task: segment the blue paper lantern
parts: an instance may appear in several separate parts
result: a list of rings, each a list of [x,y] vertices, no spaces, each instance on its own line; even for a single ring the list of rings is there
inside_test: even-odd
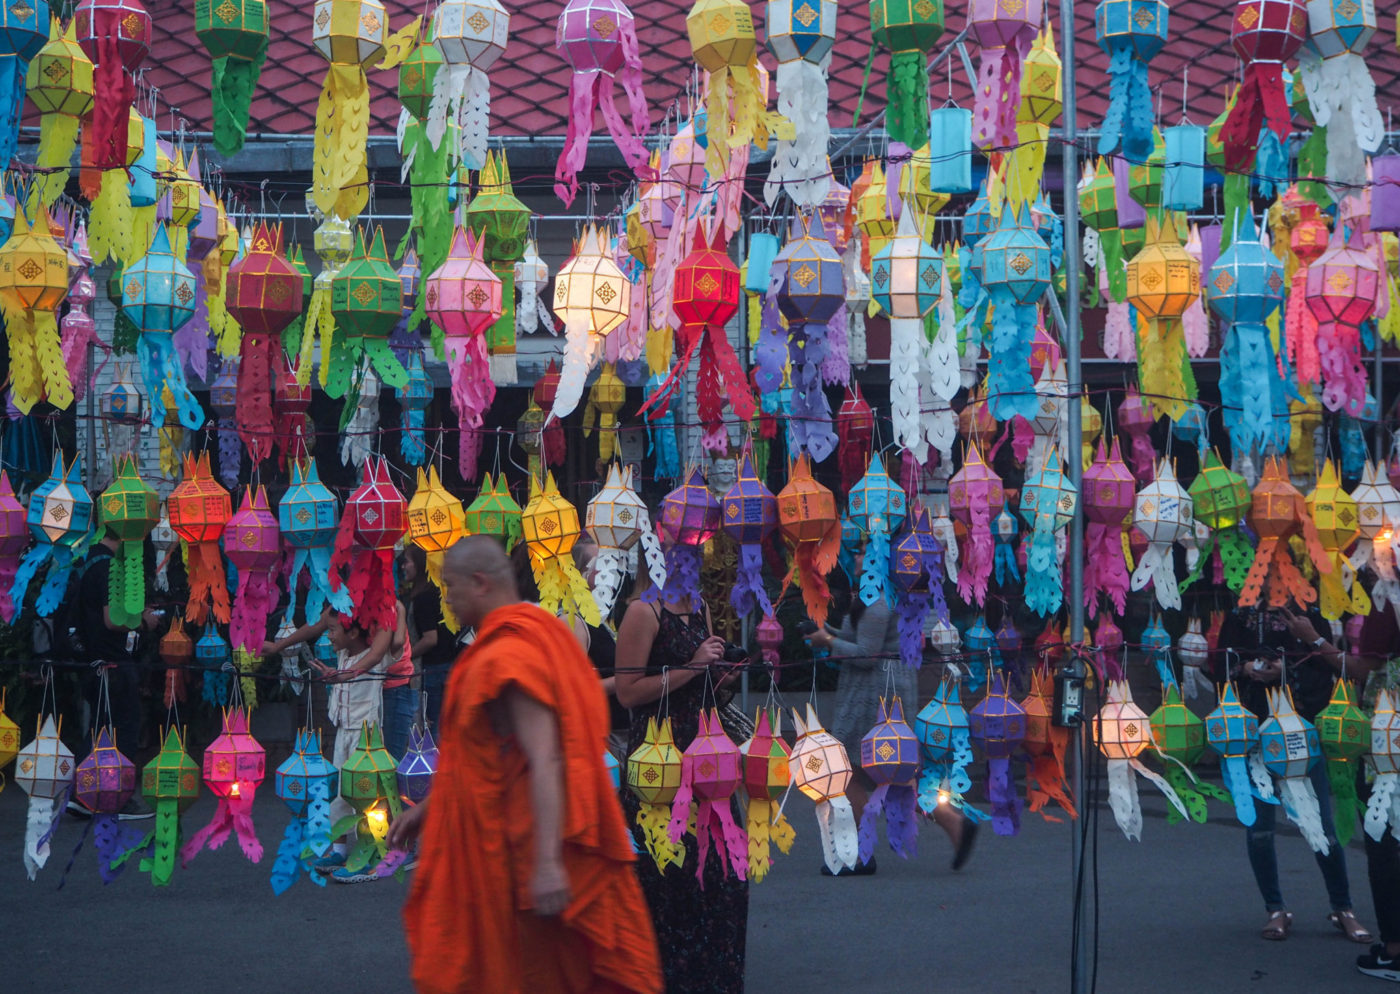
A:
[[[891,537],[903,525],[907,511],[905,492],[888,476],[878,451],[872,455],[867,471],[850,491],[848,497],[849,521],[863,533],[867,543],[862,573],[859,580],[859,597],[867,605],[874,604],[882,595],[888,600],[891,592],[889,584]]]
[[[1119,153],[1136,162],[1146,162],[1152,151],[1153,141],[1154,110],[1147,63],[1162,49],[1168,35],[1170,9],[1166,0],[1099,0],[1096,10],[1096,38],[1101,49],[1110,56],[1110,104],[1101,128],[1098,150],[1101,155]]]
[[[335,767],[324,758],[318,731],[302,728],[298,733],[292,754],[275,771],[275,794],[291,810],[293,817],[278,848],[273,868],[271,883],[275,893],[282,894],[303,871],[315,883],[324,886],[327,878],[310,870],[311,861],[326,853],[331,844],[330,802],[338,790],[339,776]]]
[[[425,433],[426,411],[432,401],[434,393],[433,384],[424,367],[421,348],[409,349],[405,365],[407,380],[404,386],[395,390],[401,409],[400,451],[407,464],[414,466],[423,466],[426,459]]]
[[[1030,366],[1031,352],[1037,325],[1037,304],[1051,285],[1052,267],[1050,248],[1036,232],[1026,208],[1004,209],[999,227],[977,247],[981,257],[981,284],[994,310],[988,381],[988,408],[997,421],[1009,421],[1017,415],[1034,420],[1038,401]]]
[[[955,106],[949,106],[930,111],[930,134],[929,149],[938,150],[929,163],[928,181],[931,191],[949,194],[964,194],[972,191],[972,110]]]
[[[61,453],[55,453],[50,474],[31,494],[26,514],[26,523],[35,542],[19,565],[11,590],[11,602],[18,608],[22,607],[27,587],[44,563],[51,564],[35,604],[39,616],[49,616],[58,608],[66,592],[68,579],[76,554],[84,550],[92,529],[93,500],[82,482],[82,470],[80,457],[66,466]]]
[[[1198,210],[1203,206],[1206,129],[1197,125],[1184,124],[1164,129],[1165,161],[1162,190],[1163,206],[1170,210]]]
[[[0,6],[0,169],[8,169],[17,145],[19,124],[25,96],[28,65],[48,40],[50,13],[46,0],[28,0]]]
[[[338,503],[336,497],[320,480],[316,461],[309,458],[304,462],[294,462],[291,471],[291,483],[278,507],[279,528],[282,539],[294,552],[287,587],[292,592],[285,615],[286,621],[293,621],[297,602],[296,590],[303,569],[307,570],[311,585],[306,597],[305,617],[309,622],[319,619],[327,600],[339,611],[348,613],[353,607],[345,586],[333,591],[329,586],[332,546],[338,530]]]
[[[181,423],[190,430],[203,427],[204,413],[187,384],[182,360],[173,343],[173,334],[194,316],[196,301],[196,283],[193,274],[173,253],[165,226],[161,224],[156,227],[148,253],[124,268],[122,275],[122,311],[141,331],[137,349],[143,377],[152,408],[152,421],[159,425],[165,420],[164,388],[168,388],[176,402]]]

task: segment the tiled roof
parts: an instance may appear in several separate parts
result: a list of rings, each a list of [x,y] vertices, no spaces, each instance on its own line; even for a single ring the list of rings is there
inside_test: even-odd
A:
[[[513,7],[509,48],[492,72],[492,133],[496,135],[562,135],[566,126],[568,68],[554,46],[555,22],[562,0],[507,5]],[[1238,75],[1238,62],[1229,44],[1228,0],[1173,0],[1171,39],[1153,64],[1152,82],[1162,90],[1162,118],[1174,123],[1179,117],[1183,71],[1189,67],[1190,114],[1200,124],[1220,112],[1227,84]],[[310,43],[312,3],[268,0],[272,41],[253,107],[250,134],[311,134],[325,63]],[[193,6],[180,0],[146,0],[154,21],[152,52],[143,76],[195,131],[210,130],[209,59],[193,33]],[[683,99],[693,65],[685,28],[686,0],[633,0],[648,97],[656,123],[666,108]],[[869,53],[868,4],[862,0],[845,0],[840,9],[837,40],[830,70],[831,121],[834,127],[850,127]],[[1094,3],[1082,1],[1077,5],[1078,83],[1081,128],[1096,126],[1105,109],[1108,58],[1094,42]],[[1400,92],[1400,55],[1395,48],[1394,23],[1388,16],[1366,54],[1382,98]],[[371,72],[373,134],[393,134],[397,119],[396,72]],[[882,106],[888,54],[877,54],[861,119],[868,121]],[[396,30],[423,11],[423,5],[386,0],[391,26]],[[954,65],[952,96],[966,107],[972,100],[962,67]],[[966,2],[949,0],[948,37],[964,25]],[[946,96],[946,74],[938,73],[933,90],[935,100]],[[762,38],[764,3],[754,2],[754,20]],[[970,41],[967,48],[975,64],[979,52]]]

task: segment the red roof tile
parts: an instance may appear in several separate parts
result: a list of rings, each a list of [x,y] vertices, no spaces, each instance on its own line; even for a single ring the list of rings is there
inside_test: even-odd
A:
[[[512,14],[510,46],[493,72],[492,132],[498,135],[558,135],[564,133],[568,68],[554,46],[555,24],[561,1],[518,5]],[[1229,4],[1218,0],[1173,0],[1171,40],[1153,64],[1152,83],[1163,91],[1162,118],[1177,121],[1183,69],[1189,66],[1191,116],[1204,124],[1220,112],[1227,83],[1238,75],[1238,62],[1229,44]],[[252,109],[250,133],[311,134],[325,62],[310,45],[312,3],[268,0],[272,37],[269,55]],[[152,52],[144,77],[194,130],[209,130],[209,58],[194,36],[192,6],[172,0],[147,0],[154,19]],[[683,20],[690,4],[683,0],[633,2],[653,122],[684,96],[693,66]],[[850,127],[869,50],[868,5],[861,0],[843,3],[830,73],[833,127]],[[1077,8],[1080,126],[1094,128],[1105,110],[1107,56],[1094,43],[1094,3],[1080,2]],[[1400,86],[1400,54],[1396,50],[1392,23],[1388,20],[1366,54],[1381,94],[1394,94]],[[373,134],[393,134],[397,119],[396,72],[371,72]],[[878,54],[861,118],[866,121],[882,108],[887,55]],[[423,10],[423,5],[387,0],[391,26],[396,30]],[[969,86],[959,65],[954,66],[953,98],[970,105]],[[963,25],[964,3],[950,3],[949,37]],[[946,76],[940,72],[932,90],[936,100],[946,96]],[[753,3],[756,25],[762,35],[763,3]],[[969,43],[969,55],[976,61],[977,48]]]

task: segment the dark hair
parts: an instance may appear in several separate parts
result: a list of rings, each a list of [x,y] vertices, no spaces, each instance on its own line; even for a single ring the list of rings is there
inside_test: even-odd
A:
[[[538,603],[540,599],[540,594],[534,575],[526,543],[519,540],[510,554],[511,564],[515,577],[518,594],[523,601]]]
[[[405,593],[410,595],[418,593],[428,581],[427,572],[427,553],[420,547],[411,543],[406,546],[401,554],[401,558],[410,561],[414,564],[416,576],[413,582]]]
[[[857,628],[864,613],[867,606],[856,590],[853,589],[847,616],[852,626],[853,631]]]

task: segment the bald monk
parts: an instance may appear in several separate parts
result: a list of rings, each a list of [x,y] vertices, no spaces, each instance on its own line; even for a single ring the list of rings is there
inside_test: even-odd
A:
[[[476,629],[476,641],[462,652],[450,676],[442,712],[439,767],[429,800],[405,812],[390,828],[390,845],[405,849],[421,834],[420,861],[403,916],[419,994],[555,994],[660,993],[663,983],[649,912],[632,867],[633,854],[622,811],[603,762],[608,726],[607,706],[595,671],[564,623],[540,608],[520,602],[509,558],[495,538],[473,535],[447,551],[443,568],[444,597],[463,624]]]

